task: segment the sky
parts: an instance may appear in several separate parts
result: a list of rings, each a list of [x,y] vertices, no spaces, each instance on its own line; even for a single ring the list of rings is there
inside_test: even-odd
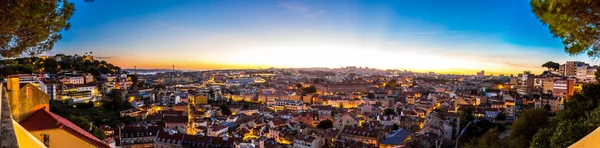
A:
[[[563,63],[569,59],[595,63],[585,56],[569,56],[564,50],[560,39],[554,38],[547,28],[534,16],[527,0],[408,0],[388,1],[370,0],[366,1],[350,0],[210,0],[183,0],[171,1],[139,0],[108,1],[98,0],[93,2],[75,2],[76,10],[70,21],[71,29],[62,32],[63,37],[48,55],[60,53],[81,55],[91,51],[97,60],[105,60],[123,68],[171,68],[173,64],[178,69],[199,69],[258,68],[322,67],[337,68],[344,66],[354,66],[384,69],[396,69],[423,72],[433,71],[440,73],[471,74],[483,70],[488,74],[514,74],[528,70],[538,74],[545,69],[540,66],[547,61]]]

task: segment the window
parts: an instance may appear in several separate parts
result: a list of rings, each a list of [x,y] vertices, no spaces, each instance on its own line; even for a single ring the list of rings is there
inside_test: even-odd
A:
[[[43,142],[46,147],[49,147],[49,135],[45,134],[42,134],[43,140]]]
[[[27,89],[26,94],[27,92],[26,97],[32,97],[33,95],[33,89],[31,87],[27,87]]]

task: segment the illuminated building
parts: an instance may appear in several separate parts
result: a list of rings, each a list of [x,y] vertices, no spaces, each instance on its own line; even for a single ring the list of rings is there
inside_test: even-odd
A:
[[[346,93],[348,94],[354,92],[360,92],[367,91],[367,89],[371,87],[375,87],[375,85],[368,83],[360,83],[362,82],[357,83],[351,82],[353,83],[345,82],[340,82],[342,83],[337,83],[319,84],[315,84],[315,88],[317,89],[317,94],[321,94],[340,93]]]
[[[121,146],[124,148],[148,147],[152,147],[155,138],[158,131],[162,128],[158,126],[127,126],[125,127],[121,127],[121,128],[117,130],[119,138],[120,140],[121,138]]]
[[[383,137],[383,133],[378,129],[376,129],[368,127],[346,126],[345,126],[341,132],[340,139],[344,140],[353,141],[359,141],[368,144],[378,145],[378,141],[380,141]]]

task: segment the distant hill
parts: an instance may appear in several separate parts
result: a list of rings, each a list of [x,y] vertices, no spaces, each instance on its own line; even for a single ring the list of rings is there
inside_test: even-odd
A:
[[[89,73],[93,75],[97,76],[101,74],[112,74],[116,73],[121,72],[121,68],[105,61],[94,60],[92,56],[85,56],[71,55],[57,54],[56,56],[44,57],[32,57],[24,58],[8,59],[0,60],[0,75],[4,77],[9,75],[16,74],[21,74],[44,73],[55,74],[66,71],[75,71]]]

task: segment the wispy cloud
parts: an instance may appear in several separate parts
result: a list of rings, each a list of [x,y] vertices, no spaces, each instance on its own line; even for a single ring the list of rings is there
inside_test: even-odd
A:
[[[284,8],[295,13],[306,13],[310,10],[309,9],[306,5],[304,5],[300,2],[294,2],[290,3],[280,3],[278,6],[282,8]]]
[[[95,56],[94,58],[98,60],[107,60],[114,59],[117,57],[115,56]]]
[[[320,10],[316,12],[311,12],[304,15],[305,17],[310,19],[314,19],[321,15],[325,13],[325,12],[324,10]]]
[[[504,64],[510,67],[523,68],[539,68],[542,66],[536,66],[528,64],[524,64],[509,62],[504,62]]]
[[[280,3],[278,6],[287,10],[288,11],[304,16],[306,18],[310,19],[314,19],[320,16],[321,15],[325,14],[326,11],[322,9],[315,10],[310,8],[309,6],[302,3],[303,2],[295,1],[297,2],[292,2]]]

